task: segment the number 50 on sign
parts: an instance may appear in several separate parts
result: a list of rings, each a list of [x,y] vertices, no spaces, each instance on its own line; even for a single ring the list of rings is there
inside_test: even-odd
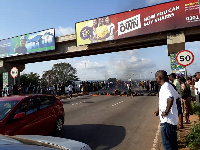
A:
[[[180,51],[178,54],[177,52],[176,59],[177,63],[181,65],[182,66],[187,66],[193,63],[194,59],[194,56],[192,52],[187,50],[184,50]]]

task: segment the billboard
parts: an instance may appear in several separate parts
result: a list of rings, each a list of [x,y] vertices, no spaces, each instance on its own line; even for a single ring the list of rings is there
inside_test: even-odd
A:
[[[177,53],[173,53],[175,54],[170,54],[170,62],[171,70],[173,71],[176,70],[174,71],[178,70],[182,70],[185,69],[185,66],[182,66],[177,63],[176,57]]]
[[[124,38],[141,35],[171,30],[191,27],[200,25],[199,4],[199,0],[178,0],[180,1],[175,1],[161,4],[149,7],[144,8],[111,15],[76,23],[76,30],[77,46],[82,45],[112,40]]]
[[[4,72],[3,75],[3,88],[6,88],[8,84],[8,72]]]
[[[15,56],[19,55],[32,53],[45,51],[54,50],[55,48],[55,29],[51,28],[53,29],[49,29],[32,33],[19,36],[3,40],[0,41],[0,58]]]

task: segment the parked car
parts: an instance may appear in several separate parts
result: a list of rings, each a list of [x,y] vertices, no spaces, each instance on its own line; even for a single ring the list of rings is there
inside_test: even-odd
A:
[[[87,144],[80,142],[68,139],[56,137],[47,136],[33,135],[24,135],[10,136],[0,135],[0,149],[3,150],[54,150],[58,149],[63,150],[91,150],[91,148]]]
[[[65,115],[63,105],[61,101],[54,96],[52,95],[25,95],[23,96],[18,95],[14,96],[4,97],[0,98],[0,134],[11,135],[47,135],[51,133],[56,132],[57,133],[62,131],[64,122],[64,117]]]

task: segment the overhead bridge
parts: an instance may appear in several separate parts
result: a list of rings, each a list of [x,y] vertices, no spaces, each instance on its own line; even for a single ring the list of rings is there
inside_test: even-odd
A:
[[[133,37],[126,38],[112,41],[106,41],[104,42],[87,45],[81,46],[76,46],[76,35],[74,34],[56,37],[56,46],[55,50],[30,54],[21,55],[10,57],[0,59],[5,63],[22,64],[24,64],[38,62],[54,60],[68,58],[79,57],[93,55],[108,53],[123,51],[136,49],[157,46],[166,45],[170,46],[170,44],[172,45],[175,43],[182,43],[195,41],[199,41],[200,39],[200,27],[192,27],[194,28],[190,28],[182,30],[176,30],[168,32],[163,32]],[[172,53],[178,50],[171,48],[173,49],[169,49],[169,53]],[[172,41],[173,42],[171,44],[170,41]],[[177,36],[178,42],[176,39]],[[175,41],[173,41],[174,37]],[[183,35],[180,37],[178,36]],[[178,51],[181,50],[180,48]]]
[[[132,37],[111,41],[107,41],[99,43],[89,44],[91,45],[76,46],[76,35],[74,34],[56,37],[56,41],[55,50],[48,51],[22,55],[14,56],[12,57],[2,58],[0,62],[0,72],[10,72],[11,67],[16,67],[19,69],[19,73],[25,69],[25,64],[46,61],[61,59],[68,58],[79,57],[93,55],[108,53],[137,49],[156,46],[167,45],[168,47],[168,55],[185,49],[185,42],[200,41],[200,27],[191,27],[193,28],[188,28],[180,30],[176,30],[156,33],[144,35]]]

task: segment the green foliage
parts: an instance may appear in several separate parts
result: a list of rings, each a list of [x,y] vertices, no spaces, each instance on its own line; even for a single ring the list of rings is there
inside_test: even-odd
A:
[[[2,90],[3,86],[3,73],[0,73],[0,87]]]
[[[39,85],[40,77],[37,73],[30,72],[32,73],[28,74],[24,74],[20,76],[20,83],[24,85],[25,86],[29,86],[30,84],[38,86],[36,85]]]
[[[66,63],[57,63],[59,64],[54,64],[51,70],[45,72],[42,77],[42,83],[47,85],[51,85],[59,83],[66,83],[68,81],[78,81],[78,77],[76,76],[77,72],[76,68],[74,68],[70,65],[72,64]]]
[[[192,105],[193,114],[200,116],[200,106],[198,106],[196,102],[193,102]]]
[[[190,130],[189,134],[187,134],[186,139],[186,143],[188,147],[192,150],[200,150],[200,122],[199,122],[195,124],[194,124],[192,128]]]
[[[116,78],[110,78],[109,77],[108,82],[116,82]]]

